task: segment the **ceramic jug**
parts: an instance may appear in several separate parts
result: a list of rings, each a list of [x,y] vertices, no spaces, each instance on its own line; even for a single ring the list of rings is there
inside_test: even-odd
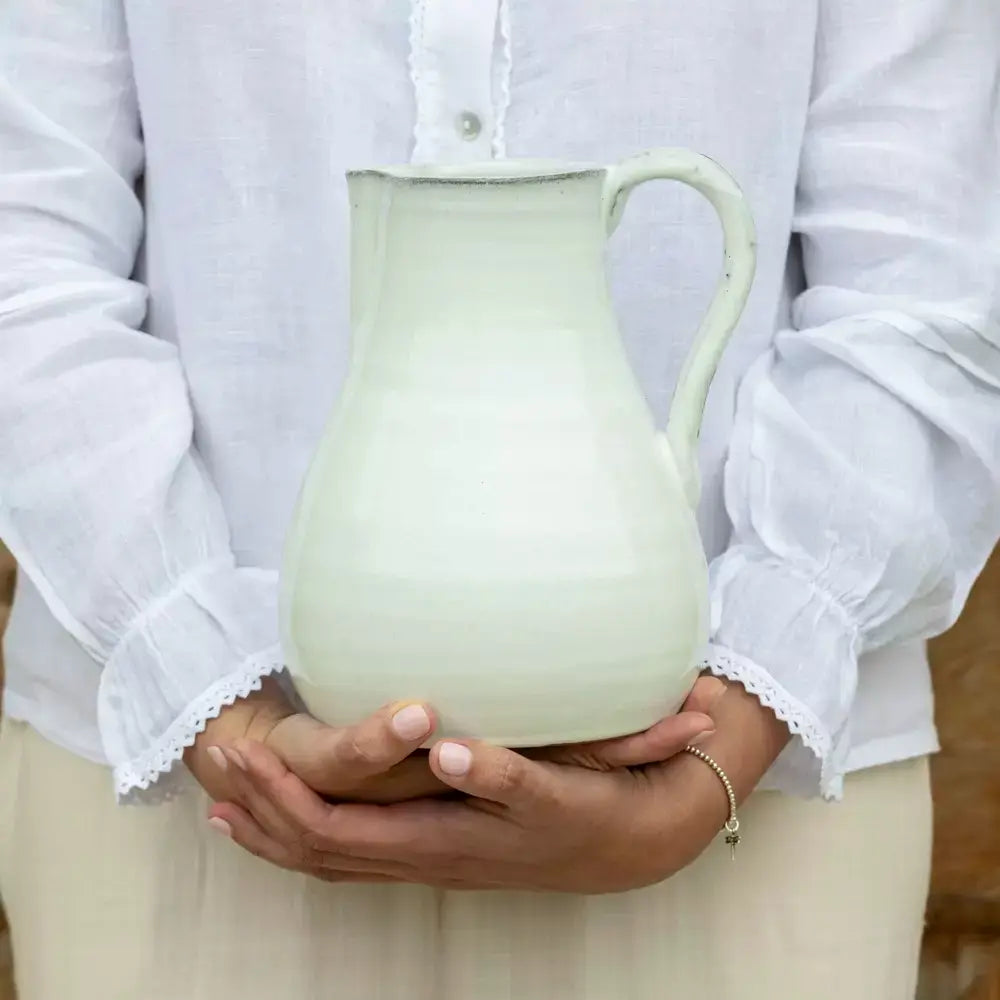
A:
[[[329,724],[351,724],[390,701],[418,699],[433,705],[440,723],[436,736],[475,737],[513,747],[596,739],[638,731],[678,709],[696,678],[698,654],[707,637],[707,567],[696,523],[698,431],[710,381],[750,290],[755,260],[753,224],[745,200],[731,177],[713,161],[686,150],[658,150],[607,168],[531,160],[364,170],[347,174],[352,213],[352,364],[302,489],[286,548],[280,607],[287,664],[308,710]],[[604,245],[635,185],[657,177],[682,181],[707,196],[721,218],[725,247],[720,283],[681,372],[664,434],[658,431],[624,354],[604,272]]]

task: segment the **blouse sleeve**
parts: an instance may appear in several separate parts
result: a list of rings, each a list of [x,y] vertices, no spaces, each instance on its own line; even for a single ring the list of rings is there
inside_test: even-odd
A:
[[[193,417],[177,349],[142,332],[146,290],[130,279],[144,227],[134,187],[143,165],[139,126],[121,0],[5,0],[0,9],[0,534],[61,625],[103,667],[98,708],[100,731],[120,797],[146,790],[173,769],[208,717],[260,684],[260,676],[279,668],[274,573],[236,563],[220,500],[193,446]]]
[[[997,82],[1000,65],[1000,4],[987,0],[820,0],[815,79],[801,162],[794,230],[801,242],[807,287],[794,304],[792,328],[781,330],[741,384],[725,479],[726,505],[734,528],[730,546],[711,566],[713,670],[742,682],[788,723],[796,737],[774,767],[772,782],[789,791],[838,796],[849,742],[849,721],[861,654],[898,641],[935,635],[953,622],[1000,532],[1000,235]]]

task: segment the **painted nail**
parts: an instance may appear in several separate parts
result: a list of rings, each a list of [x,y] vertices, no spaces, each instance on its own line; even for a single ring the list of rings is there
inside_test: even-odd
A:
[[[232,829],[229,823],[219,817],[212,817],[208,819],[208,825],[219,833],[228,838],[232,838]]]
[[[246,762],[243,758],[237,751],[230,747],[225,747],[223,751],[229,762],[235,765],[236,767],[245,772],[247,768]]]
[[[468,773],[472,762],[472,754],[468,747],[460,744],[446,742],[441,745],[438,758],[440,769],[448,775],[459,777]]]
[[[430,718],[424,708],[419,705],[409,705],[396,712],[391,721],[392,727],[397,736],[405,740],[410,741],[425,737],[430,732],[431,726]]]
[[[228,768],[228,762],[225,755],[220,747],[216,746],[211,746],[207,748],[207,754],[214,764],[224,773]]]
[[[689,741],[691,745],[697,745],[705,741],[715,734],[716,730],[715,728],[710,728],[700,733]]]

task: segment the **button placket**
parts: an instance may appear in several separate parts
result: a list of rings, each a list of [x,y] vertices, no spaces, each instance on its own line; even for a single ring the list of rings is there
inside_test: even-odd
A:
[[[414,0],[414,16],[411,34],[411,66],[417,109],[413,158],[417,162],[439,160],[481,160],[490,158],[495,125],[492,88],[494,52],[499,0]]]

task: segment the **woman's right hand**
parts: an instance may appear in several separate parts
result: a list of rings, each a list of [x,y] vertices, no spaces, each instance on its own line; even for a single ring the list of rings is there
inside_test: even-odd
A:
[[[419,749],[436,725],[431,710],[420,704],[400,703],[386,707],[357,725],[344,728],[329,727],[307,714],[295,710],[274,678],[265,678],[262,689],[224,709],[217,718],[211,720],[185,755],[185,763],[214,801],[237,800],[232,779],[233,743],[244,738],[265,744],[282,762],[287,769],[322,796],[356,802],[385,803],[454,792],[435,777],[429,767],[427,754]]]

